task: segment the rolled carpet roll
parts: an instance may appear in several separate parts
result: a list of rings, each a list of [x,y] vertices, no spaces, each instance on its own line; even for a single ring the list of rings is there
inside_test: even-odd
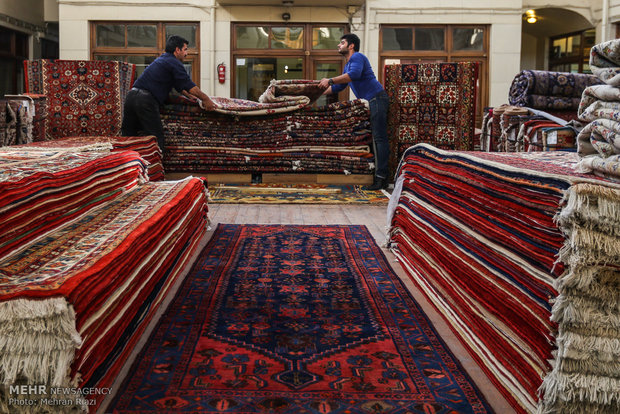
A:
[[[581,99],[582,92],[586,87],[602,83],[597,77],[587,74],[557,72],[533,70],[523,70],[514,77],[509,93],[509,103],[512,105],[523,106],[540,109],[577,109]]]

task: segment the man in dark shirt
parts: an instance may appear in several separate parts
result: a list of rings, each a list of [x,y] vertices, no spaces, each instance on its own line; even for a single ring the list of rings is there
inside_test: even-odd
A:
[[[182,63],[187,54],[188,41],[180,36],[171,35],[166,42],[165,52],[149,65],[135,82],[132,89],[128,92],[125,101],[121,131],[123,136],[148,135],[155,135],[159,146],[163,151],[164,145],[164,135],[160,115],[160,107],[164,102],[173,88],[187,96],[201,100],[203,108],[207,110],[213,110],[218,107],[206,94],[199,89],[189,76]]]
[[[389,100],[388,96],[383,87],[377,80],[367,57],[359,52],[360,46],[360,38],[354,34],[346,34],[341,37],[337,52],[346,57],[347,61],[342,74],[333,78],[325,78],[320,81],[320,86],[326,89],[324,94],[337,93],[344,90],[349,84],[357,98],[364,99],[369,102],[371,127],[373,140],[376,165],[374,181],[371,186],[366,187],[367,190],[378,190],[387,188],[389,183],[388,176],[389,142],[387,135],[387,115]]]

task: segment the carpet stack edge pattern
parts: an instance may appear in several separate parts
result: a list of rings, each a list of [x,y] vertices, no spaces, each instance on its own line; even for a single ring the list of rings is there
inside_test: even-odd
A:
[[[618,412],[618,394],[618,326],[619,316],[617,307],[620,233],[617,215],[620,208],[620,184],[574,171],[579,159],[575,153],[486,153],[442,150],[420,143],[409,149],[402,159],[397,187],[402,186],[402,191],[393,193],[389,245],[416,284],[440,313],[489,378],[518,412]]]
[[[0,411],[13,413],[56,412],[80,409],[94,413],[106,394],[75,393],[65,396],[54,395],[54,387],[71,387],[75,390],[103,389],[110,386],[144,330],[186,265],[206,231],[207,217],[207,193],[204,181],[197,178],[174,181],[148,182],[145,161],[134,151],[103,152],[99,151],[72,152],[55,148],[12,148],[0,154],[0,268]],[[20,393],[20,385],[36,387],[37,393]]]

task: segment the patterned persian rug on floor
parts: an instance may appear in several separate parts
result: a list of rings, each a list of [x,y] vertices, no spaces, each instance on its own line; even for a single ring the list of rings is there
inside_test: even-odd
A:
[[[230,184],[217,184],[209,187],[210,197],[210,203],[219,204],[235,203],[248,204],[372,204],[387,204],[390,195],[381,191],[368,191],[357,185],[298,184],[263,184],[238,185]]]
[[[106,412],[127,413],[166,412],[228,412],[232,413],[269,412],[287,413],[436,412],[485,413],[491,410],[390,266],[365,226],[225,225],[219,226],[145,346]]]
[[[112,61],[102,61],[38,59],[24,62],[26,92],[47,95],[47,104],[46,133],[51,139],[73,136],[112,136],[120,134],[124,98],[133,83],[135,72],[135,64]]]
[[[388,134],[391,148],[390,169],[394,172],[405,150],[414,144],[427,143],[439,148],[450,150],[474,150],[474,136],[476,89],[478,74],[478,64],[474,62],[459,62],[457,63],[431,63],[388,65],[385,69],[385,88],[390,98],[388,117]]]

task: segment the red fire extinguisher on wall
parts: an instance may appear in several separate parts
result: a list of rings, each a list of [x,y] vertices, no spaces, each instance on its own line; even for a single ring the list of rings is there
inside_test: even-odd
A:
[[[226,72],[226,68],[225,63],[219,63],[217,67],[218,77],[219,83],[223,84],[224,83],[225,83]]]

